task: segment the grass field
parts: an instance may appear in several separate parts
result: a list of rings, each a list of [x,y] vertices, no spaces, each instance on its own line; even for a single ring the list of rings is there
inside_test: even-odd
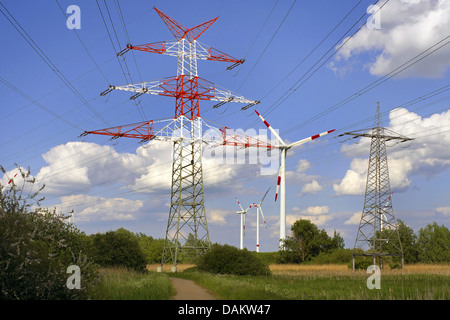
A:
[[[406,265],[404,270],[381,270],[381,289],[368,289],[366,285],[367,278],[371,275],[362,270],[353,271],[345,265],[270,265],[272,276],[244,276],[216,275],[186,270],[195,266],[191,264],[179,264],[177,273],[170,272],[170,266],[165,266],[163,273],[155,273],[156,269],[159,265],[148,265],[149,273],[140,273],[118,268],[101,269],[103,280],[91,297],[97,300],[167,300],[175,293],[168,276],[173,276],[191,280],[215,293],[219,299],[236,300],[364,300],[450,300],[450,266],[425,264]]]
[[[197,272],[179,272],[175,276],[193,280],[200,285],[216,293],[220,299],[243,300],[261,300],[265,299],[288,300],[317,300],[334,300],[338,299],[355,300],[378,300],[382,299],[391,300],[448,300],[450,296],[450,267],[446,265],[416,265],[406,266],[404,270],[381,270],[381,289],[368,289],[366,283],[369,276],[364,270],[354,271],[343,265],[271,265],[272,276],[264,277],[214,275]]]
[[[102,276],[102,280],[100,284],[92,294],[92,299],[97,300],[168,300],[175,292],[169,279],[167,274],[153,272],[141,273],[121,268],[105,268],[100,270]]]

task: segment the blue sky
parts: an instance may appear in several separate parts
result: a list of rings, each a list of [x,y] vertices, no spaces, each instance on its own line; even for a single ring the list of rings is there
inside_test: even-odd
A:
[[[297,219],[306,217],[331,234],[335,228],[344,238],[346,247],[353,247],[363,203],[369,146],[368,141],[344,141],[337,135],[347,131],[370,128],[379,101],[385,127],[416,140],[407,144],[389,146],[388,153],[395,215],[416,230],[434,221],[447,226],[450,218],[449,168],[450,164],[449,57],[450,4],[444,1],[393,0],[387,1],[332,1],[107,1],[115,33],[103,1],[98,1],[110,32],[112,44],[96,1],[1,1],[0,25],[3,48],[1,52],[0,87],[3,133],[0,143],[0,162],[13,177],[16,164],[32,171],[39,183],[45,183],[46,205],[66,212],[74,208],[74,223],[87,234],[123,228],[163,238],[169,210],[171,145],[167,143],[154,143],[146,147],[134,139],[110,141],[105,137],[92,135],[82,140],[79,135],[84,131],[174,116],[174,98],[146,95],[140,98],[143,114],[125,92],[113,92],[104,97],[98,95],[110,85],[124,85],[129,78],[134,82],[153,80],[176,75],[176,61],[174,57],[134,51],[127,53],[120,63],[114,54],[129,43],[138,44],[173,40],[173,36],[153,9],[154,6],[186,27],[192,27],[218,16],[217,20],[198,40],[236,58],[246,58],[244,65],[228,71],[226,62],[198,61],[199,76],[252,100],[262,100],[257,109],[286,141],[294,141],[331,129],[336,132],[289,152],[287,160],[287,226]],[[270,191],[263,205],[268,229],[261,228],[261,251],[276,251],[279,231],[279,205],[273,201],[277,176],[261,174],[261,164],[224,164],[204,159],[205,199],[211,241],[239,246],[239,218],[235,196],[244,204],[258,201],[270,186]],[[260,131],[266,128],[251,108],[241,112],[242,105],[229,103],[214,110],[214,102],[200,102],[202,118],[236,129]],[[248,213],[245,246],[253,250],[255,246],[256,209]],[[67,7],[74,4],[81,9],[80,30],[67,29]],[[372,3],[382,7],[376,17],[366,13]],[[0,182],[4,185],[9,179],[5,175]],[[26,35],[28,43],[13,25]],[[122,70],[126,63],[128,70],[125,77]],[[71,83],[71,90],[62,79]]]

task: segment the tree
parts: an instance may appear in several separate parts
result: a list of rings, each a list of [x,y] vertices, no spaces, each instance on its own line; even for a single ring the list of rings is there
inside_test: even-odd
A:
[[[143,253],[148,264],[156,263],[160,263],[162,261],[162,257],[164,246],[165,238],[158,239],[154,239],[152,236],[148,236],[140,232],[137,237],[138,237],[138,242],[141,249]]]
[[[43,186],[39,188],[34,187],[35,181],[30,172],[18,167],[18,172],[14,179],[9,179],[9,184],[0,187],[0,299],[15,299],[19,300],[30,299],[85,299],[89,297],[90,290],[96,285],[99,279],[96,267],[92,260],[84,254],[84,247],[86,236],[69,223],[66,216],[41,207],[40,203],[44,198],[38,198],[39,192],[43,190]],[[80,289],[70,290],[66,285],[68,277],[67,268],[73,265],[79,266],[81,273]],[[0,170],[6,175],[5,169],[0,166]]]
[[[441,263],[450,261],[450,230],[443,225],[439,226],[435,221],[433,224],[429,224],[424,228],[419,229],[418,241],[418,245],[420,249],[419,256],[419,260],[426,263],[435,262]]]
[[[414,263],[418,262],[419,256],[419,250],[417,242],[417,237],[412,229],[403,222],[402,220],[398,219],[397,222],[397,228],[399,235],[404,257],[406,263]],[[388,241],[385,243],[383,243],[383,250],[387,252],[394,252],[399,251],[395,248],[393,243],[397,243],[397,241]],[[389,234],[396,231],[394,230],[385,229],[381,232],[380,237],[385,239],[392,238]]]
[[[283,243],[283,250],[279,250],[279,263],[295,263],[307,261],[323,252],[329,252],[334,249],[343,248],[344,246],[344,240],[335,230],[333,238],[329,237],[325,230],[319,228],[309,220],[299,219],[291,227],[292,237],[288,237]]]
[[[139,245],[137,237],[131,232],[123,228],[121,228],[114,231],[109,231],[103,234],[99,233],[92,235],[92,254],[94,261],[103,266],[120,266],[133,269],[140,271],[144,271],[146,268],[146,259]]]
[[[332,240],[332,245],[333,249],[344,249],[345,245],[345,243],[343,238],[338,231],[337,233],[335,229],[334,232]]]
[[[303,262],[312,252],[315,253],[317,244],[320,243],[320,240],[314,238],[321,237],[320,232],[316,225],[315,225],[310,221],[301,219],[296,221],[291,227],[292,235],[293,233],[293,238],[297,241],[302,257]]]
[[[277,262],[280,263],[286,264],[291,263],[299,263],[303,262],[303,257],[302,252],[300,246],[298,242],[295,238],[291,237],[285,237],[287,238],[283,240],[282,247],[278,252]]]

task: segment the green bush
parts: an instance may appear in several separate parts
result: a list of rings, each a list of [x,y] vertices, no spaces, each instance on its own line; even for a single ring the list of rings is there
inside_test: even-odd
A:
[[[355,269],[358,270],[358,269],[367,270],[368,267],[374,264],[372,258],[368,259],[364,259],[364,258],[362,259],[355,259]],[[350,268],[352,268],[352,262],[349,262],[351,263],[347,266]]]
[[[86,236],[78,230],[71,224],[66,222],[67,217],[42,207],[36,198],[41,188],[34,193],[30,193],[35,181],[28,172],[19,167],[20,176],[6,186],[0,186],[0,300],[45,300],[68,299],[89,299],[90,291],[98,282],[98,274],[96,265],[85,254],[84,248]],[[72,275],[67,273],[67,268],[73,264],[80,268],[81,289],[70,289],[66,286],[68,278]],[[4,168],[0,166],[0,170],[6,174]]]
[[[123,267],[136,270],[137,271],[144,271],[146,268],[146,259],[139,245],[137,237],[131,232],[123,228],[121,228],[115,231],[109,231],[103,234],[99,233],[91,235],[92,243],[91,253],[95,262],[102,266],[109,267]]]
[[[199,260],[197,264],[198,270],[218,274],[247,275],[270,275],[270,270],[268,266],[246,249],[240,250],[235,247],[228,245],[222,245],[214,244],[209,252],[205,253]]]
[[[352,260],[352,249],[336,249],[329,252],[322,252],[318,255],[312,259],[312,263],[315,264],[347,264],[348,262]]]

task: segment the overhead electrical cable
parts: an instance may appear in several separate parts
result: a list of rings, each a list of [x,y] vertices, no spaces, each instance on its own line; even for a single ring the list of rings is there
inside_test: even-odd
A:
[[[339,52],[342,47],[364,26],[365,26],[365,23],[361,24],[356,31],[344,40],[343,40],[347,35],[362,19],[366,17],[366,11],[356,22],[349,28],[347,30],[316,62],[279,98],[276,102],[272,104],[268,111],[264,113],[265,115],[269,114],[278,107],[285,101],[305,83],[326,63],[335,55]],[[377,10],[374,14],[382,9],[390,0],[386,0]],[[325,59],[313,72],[312,70],[324,59]],[[332,50],[334,50],[332,54],[325,58]],[[336,48],[336,47],[342,40],[342,43]],[[300,80],[302,82],[299,84]]]
[[[0,8],[0,11],[10,23],[16,30],[32,48],[47,65],[58,77],[75,95],[86,106],[90,109],[92,113],[104,123],[108,125],[111,125],[101,114],[97,112],[81,94],[62,73],[57,67],[45,53],[36,43],[32,38],[20,24],[0,1],[0,6],[3,7],[4,11]]]
[[[51,110],[34,99],[29,96],[25,93],[16,87],[5,79],[1,77],[0,78],[0,82],[1,82],[11,89],[37,106],[57,119],[62,121],[79,130],[83,130],[77,125],[64,118],[60,115]],[[47,126],[47,123],[43,124]]]
[[[414,65],[422,60],[450,43],[448,40],[450,37],[449,35],[439,41],[404,63],[370,84],[366,86],[350,96],[318,114],[308,120],[301,123],[286,131],[287,132],[294,131],[302,127],[307,124],[312,122],[339,108],[362,95],[375,88],[383,83]]]
[[[76,28],[73,28],[73,30],[80,43],[81,43],[83,47],[92,61],[99,72],[105,80],[109,86],[110,83],[111,84],[104,73],[96,62],[89,50],[80,37],[77,31],[76,32]],[[55,0],[57,4],[65,18],[66,18],[66,14],[64,10],[61,6],[58,0]]]
[[[123,62],[125,66],[125,70],[118,54],[121,50],[121,46],[112,17],[111,16],[106,0],[104,0],[104,3],[106,10],[115,38],[118,46],[117,50],[112,36],[109,30],[109,28],[102,10],[98,0],[96,0],[97,5],[104,25],[113,48],[114,54],[118,62],[120,67],[126,83],[134,83],[132,78],[131,73],[126,62],[125,57],[123,57]],[[139,102],[135,101],[137,108],[142,120],[145,121],[145,114],[141,104],[139,99]],[[124,28],[127,35],[126,26]],[[127,34],[128,42],[129,38]],[[138,68],[139,76],[140,72]],[[129,80],[127,77],[128,74]],[[136,66],[137,68],[137,62]]]
[[[255,68],[257,64],[258,64],[262,57],[265,53],[267,49],[270,45],[278,32],[288,16],[296,2],[296,0],[294,0],[289,9],[285,15],[283,19],[278,26],[276,30],[269,41],[266,46],[263,50],[261,54],[259,56],[257,60],[249,72],[240,85],[237,90],[239,90],[246,81]]]

